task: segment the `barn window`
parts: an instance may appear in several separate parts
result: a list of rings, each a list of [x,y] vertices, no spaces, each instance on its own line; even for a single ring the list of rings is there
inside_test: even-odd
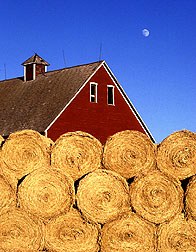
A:
[[[97,83],[90,83],[90,102],[92,102],[97,103]]]
[[[108,105],[114,105],[114,86],[108,85],[107,88],[107,101]]]

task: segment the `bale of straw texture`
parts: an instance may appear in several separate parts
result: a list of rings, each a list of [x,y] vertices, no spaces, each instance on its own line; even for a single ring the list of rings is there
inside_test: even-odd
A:
[[[161,252],[196,252],[196,222],[192,220],[191,219],[187,220],[184,218],[183,214],[177,216],[168,223],[168,222],[161,224],[158,229],[158,251]]]
[[[127,252],[131,251],[138,252],[156,252],[156,241],[155,236],[156,232],[155,225],[152,224],[146,221],[135,214],[131,212],[126,212],[128,213],[124,213],[114,220],[105,224],[102,229],[101,236],[101,252]]]
[[[129,190],[128,185],[125,179],[118,174],[114,172],[107,170],[97,169],[99,170],[94,171],[90,173],[80,180],[78,188],[76,197],[77,201],[77,205],[83,214],[87,218],[95,222],[102,224],[109,221],[117,216],[122,212],[130,208],[130,201]]]
[[[90,223],[83,219],[80,213],[76,209],[72,209],[71,211],[52,220],[46,224],[45,239],[45,246],[49,251],[58,252],[99,252],[99,228],[96,224]]]
[[[136,212],[144,218],[153,223],[158,224],[169,220],[178,213],[182,211],[183,205],[183,190],[180,182],[169,177],[163,174],[159,171],[150,171],[147,175],[142,175],[136,178],[134,182],[130,186],[131,203]]]
[[[18,182],[14,174],[10,172],[7,168],[7,167],[3,161],[2,154],[2,145],[5,140],[4,139],[0,134],[0,147],[1,145],[0,152],[0,175],[4,177],[9,183],[13,188],[16,192],[17,186],[17,182]]]
[[[0,151],[1,153],[1,148],[4,141],[4,139],[0,134]],[[0,160],[0,174],[4,175],[3,174],[2,166],[1,161],[1,157]]]
[[[0,173],[3,178],[4,176],[4,178],[10,185],[16,194],[17,188],[18,180],[15,175],[11,172],[10,171],[2,160],[1,156],[0,158]],[[0,154],[1,155],[1,151]]]
[[[185,201],[186,212],[188,216],[194,218],[192,219],[196,220],[196,176],[193,176],[189,182],[186,190]]]
[[[160,170],[167,174],[169,174],[176,178],[181,180],[189,177],[196,174],[196,133],[191,132],[187,130],[184,130],[173,133],[162,141],[158,147],[157,154],[157,165]]]
[[[24,211],[15,208],[4,214],[0,216],[0,250],[8,252],[8,251],[27,252],[32,252],[37,251],[43,249],[43,236],[42,225],[38,222],[32,218]]]
[[[12,133],[7,139],[2,148],[1,155],[2,162],[6,165],[2,168],[6,170],[6,174],[10,173],[14,175],[17,180],[21,179],[24,176],[36,169],[42,165],[50,164],[50,152],[52,140],[43,136],[37,132],[32,130],[23,130],[18,132]]]
[[[81,131],[77,131],[75,132],[69,132],[64,134],[59,137],[55,143],[52,149],[51,158],[51,163],[64,171],[72,176],[73,179],[76,180],[80,178],[84,175],[91,171],[92,171],[101,167],[101,164],[103,148],[102,145],[96,138],[89,134]]]
[[[0,175],[0,215],[1,215],[6,212],[10,209],[14,207],[16,207],[16,195],[13,189],[8,183],[5,179],[5,178]]]
[[[3,144],[4,140],[4,139],[0,134],[0,146]]]
[[[155,166],[155,161],[156,145],[152,143],[152,141],[144,134],[138,131],[132,130],[126,130],[117,133],[107,139],[104,148],[103,159],[103,163],[105,168],[116,172],[128,179],[133,177],[137,175],[142,171],[147,171],[151,169],[151,168]]]
[[[27,175],[18,188],[18,198],[19,206],[26,211],[31,214],[46,221],[50,218],[54,217],[62,213],[65,213],[69,211],[74,202],[75,198],[74,184],[72,178],[51,167],[46,167],[44,168],[40,168]]]

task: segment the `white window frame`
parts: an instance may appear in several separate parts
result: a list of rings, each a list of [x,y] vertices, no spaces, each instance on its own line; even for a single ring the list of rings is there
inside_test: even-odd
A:
[[[97,103],[97,88],[98,84],[94,82],[90,82],[90,102],[93,103]],[[92,94],[92,86],[96,87],[95,88],[95,94],[96,95]],[[95,98],[95,101],[92,101],[92,98]]]
[[[110,105],[114,106],[115,105],[114,96],[114,86],[112,85],[107,85],[107,104]],[[112,88],[112,99],[113,103],[109,103],[109,93],[108,92],[109,88]]]

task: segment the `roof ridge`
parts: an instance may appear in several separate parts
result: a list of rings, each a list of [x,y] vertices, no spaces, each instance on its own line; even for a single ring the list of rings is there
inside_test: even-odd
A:
[[[102,63],[106,61],[102,60],[100,61],[98,61],[87,63],[76,65],[71,66],[58,69],[49,71],[48,72],[56,71],[60,71],[63,70],[77,67],[90,65],[98,63],[102,64]]]
[[[58,69],[50,70],[46,72],[45,73],[46,76],[48,73],[62,72],[60,71],[73,68],[80,67],[90,65],[92,65],[98,63],[102,64],[102,63],[106,61],[102,60],[100,61],[98,61],[87,63],[76,65],[71,66],[63,68]],[[20,76],[16,77],[7,79],[1,80],[0,81],[1,82],[9,81],[17,79],[23,80],[24,78],[23,76]]]

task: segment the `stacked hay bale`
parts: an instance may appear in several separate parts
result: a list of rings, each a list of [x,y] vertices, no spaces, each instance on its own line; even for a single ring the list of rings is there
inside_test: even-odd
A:
[[[1,151],[1,157],[0,161],[1,169],[3,174],[8,180],[14,189],[16,189],[18,181],[31,172],[41,166],[45,165],[50,164],[50,155],[51,147],[54,143],[50,139],[43,136],[37,132],[32,130],[25,130],[13,133],[12,132],[3,145]]]
[[[183,208],[182,213],[175,216],[170,222],[166,222],[161,224],[158,229],[158,251],[162,252],[163,251],[167,252],[180,251],[196,251],[196,224],[194,216],[194,211],[196,211],[195,197],[196,193],[196,188],[194,185],[194,179],[196,175],[196,133],[191,132],[187,130],[184,130],[173,133],[164,140],[161,143],[158,147],[157,160],[157,165],[160,170],[164,173],[171,176],[174,180],[181,181],[184,191],[184,204]]]
[[[0,200],[0,251],[88,251],[99,251],[100,245],[100,225],[96,223],[92,223],[85,219],[76,206],[74,181],[86,174],[101,167],[101,163],[103,148],[100,142],[92,136],[83,132],[75,132],[65,134],[54,143],[49,139],[32,130],[25,130],[23,131],[14,133],[9,136],[6,141],[1,137],[0,166],[0,189],[2,198]]]
[[[0,251],[41,251],[58,252],[62,251],[91,252],[126,252],[130,251],[141,252],[167,252],[196,251],[196,134],[186,130],[176,132],[170,135],[158,145],[154,144],[147,136],[139,132],[127,130],[119,132],[108,138],[104,146],[90,134],[81,131],[65,133],[54,143],[49,139],[32,130],[25,130],[10,135],[7,140],[0,138],[1,143],[0,160],[0,190],[2,196],[0,200]]]
[[[13,208],[8,211],[2,215],[0,215],[0,251],[30,251],[38,251],[44,248],[43,240],[43,236],[42,225],[38,220],[32,217],[20,208]]]
[[[86,174],[101,167],[101,162],[103,149],[102,145],[96,138],[89,134],[81,131],[75,132],[69,132],[64,134],[57,139],[53,147],[51,155],[51,164],[57,167],[62,170],[62,172],[68,173],[75,181],[79,179]]]
[[[18,190],[21,185],[21,181],[26,177],[30,176],[29,174],[50,164],[50,154],[53,143],[51,140],[32,130],[25,130],[13,133],[8,137],[6,141],[2,140],[0,155],[0,174],[1,172],[0,188],[1,194],[0,213],[3,212],[0,216],[0,251],[38,251],[44,249],[43,236],[43,226],[42,222],[24,209],[19,204]]]

